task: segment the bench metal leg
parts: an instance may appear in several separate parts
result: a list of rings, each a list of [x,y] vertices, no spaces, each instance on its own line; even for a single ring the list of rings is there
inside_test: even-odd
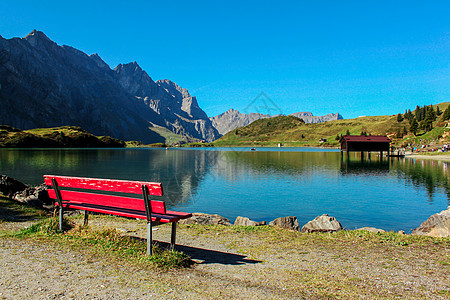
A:
[[[63,230],[63,207],[62,205],[58,206],[60,207],[59,212],[59,224],[58,228],[61,233]]]
[[[177,224],[178,223],[174,222],[172,224],[171,242],[171,250],[173,251],[175,247],[176,236],[176,232]]]
[[[83,224],[84,226],[88,225],[88,217],[89,213],[86,209],[84,212],[84,220]]]
[[[152,255],[152,222],[147,222],[147,255]]]

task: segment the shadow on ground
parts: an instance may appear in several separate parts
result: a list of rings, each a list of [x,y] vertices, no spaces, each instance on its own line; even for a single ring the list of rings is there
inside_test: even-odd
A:
[[[233,265],[252,264],[261,263],[261,261],[249,259],[245,258],[248,256],[232,253],[213,250],[188,246],[180,245],[176,245],[174,250],[182,252],[188,255],[195,261],[202,264],[212,264],[216,263],[218,264]],[[166,249],[170,248],[170,244],[163,242],[156,242],[158,246]],[[141,239],[145,241],[145,239]]]
[[[19,203],[13,203],[12,200],[2,197],[0,199],[0,220],[7,222],[25,222],[35,220],[39,213],[30,209],[29,206],[23,205]],[[43,211],[40,213],[45,214],[45,212]]]

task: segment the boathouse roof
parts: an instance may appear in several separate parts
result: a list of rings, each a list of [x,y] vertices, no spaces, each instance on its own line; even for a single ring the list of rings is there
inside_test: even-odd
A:
[[[381,143],[386,142],[390,143],[391,141],[387,136],[369,135],[370,136],[360,135],[344,135],[340,140],[341,144],[343,139],[344,140],[348,142],[374,142],[376,143],[383,142]]]
[[[341,147],[341,151],[389,151],[390,144],[391,140],[386,136],[371,135],[367,136],[363,135],[346,135],[341,137],[340,141]]]

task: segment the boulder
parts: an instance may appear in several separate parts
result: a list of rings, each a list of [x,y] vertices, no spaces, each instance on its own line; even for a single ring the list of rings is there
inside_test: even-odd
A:
[[[374,233],[386,232],[382,229],[378,229],[373,227],[362,227],[364,228],[359,228],[355,230],[363,230]]]
[[[0,193],[9,198],[10,198],[16,193],[25,190],[28,186],[21,182],[15,179],[5,175],[1,175],[0,178]]]
[[[216,214],[194,213],[193,213],[191,218],[180,220],[179,223],[182,224],[192,224],[211,225],[222,225],[231,226],[230,220]]]
[[[234,225],[237,226],[259,226],[266,225],[266,223],[265,221],[259,222],[254,221],[249,219],[250,218],[238,216],[235,221]]]
[[[52,200],[48,196],[47,190],[47,186],[44,184],[32,187],[27,187],[24,191],[17,192],[13,195],[12,199],[25,204],[36,207],[42,208],[44,204],[47,205],[52,205]]]
[[[298,231],[299,229],[299,224],[297,218],[294,216],[290,216],[286,217],[281,217],[274,220],[269,223],[269,225],[274,226],[281,227],[281,228],[293,230]]]
[[[412,234],[418,235],[422,235],[436,237],[450,237],[450,207],[446,208],[448,209],[436,214],[431,216],[417,228],[413,230]]]
[[[316,217],[314,220],[310,221],[302,227],[301,231],[304,232],[333,232],[338,231],[343,229],[342,225],[333,217],[330,216],[326,214]]]

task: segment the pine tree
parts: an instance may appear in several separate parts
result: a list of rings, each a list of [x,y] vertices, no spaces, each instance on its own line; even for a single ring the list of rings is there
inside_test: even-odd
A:
[[[404,119],[401,113],[400,112],[397,116],[397,122],[402,122]]]
[[[440,106],[437,106],[436,111],[436,115],[439,116],[443,113],[442,112],[439,107]]]
[[[410,129],[410,133],[411,131],[415,136],[418,130],[419,125],[416,119],[417,118],[414,118],[411,123]]]
[[[449,120],[450,118],[450,104],[444,112],[443,115],[443,120]]]
[[[346,135],[350,135],[350,133],[349,129],[347,129],[346,134]]]

